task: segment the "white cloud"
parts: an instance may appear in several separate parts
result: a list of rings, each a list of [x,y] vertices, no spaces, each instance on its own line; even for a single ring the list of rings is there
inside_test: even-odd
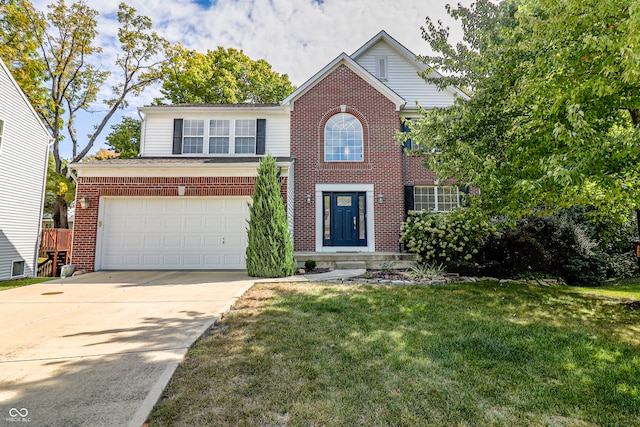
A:
[[[153,29],[173,43],[180,42],[189,48],[204,52],[221,46],[242,49],[251,59],[266,59],[277,73],[287,73],[294,84],[299,86],[342,52],[351,54],[382,29],[416,54],[429,54],[429,46],[421,37],[421,28],[428,14],[432,19],[454,24],[446,14],[445,7],[449,0],[325,0],[320,4],[312,0],[217,0],[204,7],[194,0],[128,0],[128,4],[153,20]],[[89,0],[88,4],[100,12],[98,44],[105,50],[99,61],[100,65],[107,68],[113,67],[117,53],[117,25],[116,16],[119,0]],[[122,113],[134,117],[136,107],[149,103],[158,93],[157,89],[145,92],[140,98],[129,98],[130,107]],[[79,133],[88,133],[98,119],[89,116],[87,130]],[[36,0],[33,5],[44,11],[48,2]],[[104,144],[107,128],[93,150]],[[452,24],[453,37],[459,38],[459,30]],[[108,96],[110,85],[106,85],[101,95]],[[119,116],[112,118],[110,125],[121,121]],[[94,106],[93,110],[104,110],[104,104]]]

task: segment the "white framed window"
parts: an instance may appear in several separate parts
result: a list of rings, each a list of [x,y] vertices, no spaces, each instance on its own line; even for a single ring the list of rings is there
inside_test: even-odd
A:
[[[265,140],[264,129],[265,119],[184,119],[178,130],[182,134],[177,138],[181,138],[182,144],[181,150],[174,152],[174,154],[199,155],[247,155],[264,154],[264,144]],[[177,133],[174,128],[174,139]],[[258,135],[260,128],[263,132]]]
[[[185,119],[183,123],[183,148],[182,152],[186,154],[203,154],[204,130],[204,120],[189,120]]]
[[[324,132],[324,160],[327,162],[362,162],[364,158],[363,153],[363,127],[359,120],[354,116],[348,113],[338,113],[333,116],[326,122]]]
[[[459,207],[460,203],[459,188],[455,186],[414,186],[414,210],[418,211],[423,210],[437,212],[449,212]]]
[[[21,277],[25,275],[25,264],[24,260],[15,260],[17,261],[12,261],[11,274],[11,278],[17,277]]]
[[[256,132],[256,120],[235,120],[235,154],[255,154]]]
[[[376,59],[376,77],[381,80],[387,80],[388,78],[388,58],[385,56],[376,56],[375,61]]]
[[[209,154],[229,154],[229,145],[230,131],[229,120],[210,120],[209,129]]]

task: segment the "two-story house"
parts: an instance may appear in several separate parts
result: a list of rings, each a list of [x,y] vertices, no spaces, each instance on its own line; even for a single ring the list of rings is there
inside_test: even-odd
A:
[[[342,53],[278,105],[176,105],[139,108],[143,121],[140,158],[73,164],[78,174],[77,199],[85,201],[85,208],[76,209],[72,262],[82,269],[187,269],[244,268],[248,206],[261,156],[271,153],[282,168],[283,195],[299,262],[312,254],[342,252],[399,253],[400,225],[409,209],[449,210],[458,204],[458,187],[439,184],[434,174],[424,169],[419,158],[407,155],[395,142],[395,133],[402,129],[402,118],[418,118],[417,103],[425,109],[451,105],[456,96],[467,96],[456,88],[441,91],[424,81],[417,73],[426,69],[412,53],[382,31],[350,56]]]
[[[51,136],[4,63],[0,60],[0,281],[15,278],[36,275],[39,238],[47,172],[48,158]]]

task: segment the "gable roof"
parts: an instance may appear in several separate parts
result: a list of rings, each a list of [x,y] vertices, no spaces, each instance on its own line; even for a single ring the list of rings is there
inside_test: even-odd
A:
[[[22,90],[13,76],[9,69],[4,62],[0,58],[0,69],[8,76],[9,80],[14,87],[21,98],[27,106],[29,110],[33,116],[35,120],[47,136],[49,139],[49,143],[52,139],[51,134],[35,110],[25,94]]]
[[[356,61],[364,54],[376,44],[381,41],[385,42],[410,63],[414,65],[419,72],[423,72],[429,69],[429,67],[421,61],[416,59],[416,55],[388,34],[386,31],[382,30],[352,54],[351,57]],[[446,88],[465,99],[469,99],[468,95],[457,87],[451,86]],[[443,77],[439,72],[432,70],[429,77]]]
[[[295,101],[314,86],[327,75],[333,71],[341,65],[345,65],[377,90],[395,104],[397,112],[406,104],[406,100],[399,95],[375,77],[349,56],[343,52],[336,58],[308,80],[282,101],[282,104],[287,104],[291,105],[292,109]]]

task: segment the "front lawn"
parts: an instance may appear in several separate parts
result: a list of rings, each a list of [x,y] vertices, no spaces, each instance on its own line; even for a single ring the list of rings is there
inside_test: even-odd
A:
[[[26,286],[38,283],[49,281],[56,278],[45,278],[41,277],[35,278],[31,277],[29,278],[17,279],[4,281],[0,281],[0,291],[18,287]]]
[[[256,425],[328,426],[406,426],[547,425],[551,426],[640,425],[640,312],[620,305],[626,291],[632,300],[640,295],[640,285],[594,290],[564,287],[544,287],[485,282],[481,283],[420,287],[343,286],[315,284],[259,284],[250,289],[221,323],[193,346],[152,414],[151,425],[251,426]]]

